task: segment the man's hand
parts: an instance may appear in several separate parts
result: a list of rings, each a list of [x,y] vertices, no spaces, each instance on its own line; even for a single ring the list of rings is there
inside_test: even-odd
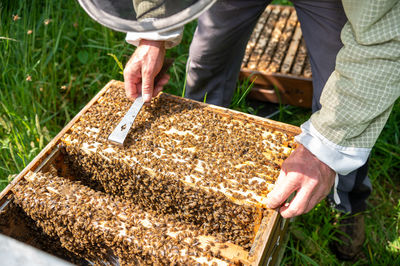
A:
[[[141,40],[137,48],[126,65],[124,71],[125,90],[127,98],[133,100],[142,94],[144,102],[150,102],[153,96],[156,96],[162,89],[164,85],[168,82],[169,78],[168,74],[163,75],[156,85],[153,83],[156,76],[160,71],[162,67],[165,55],[165,50],[164,41],[157,41]]]
[[[300,144],[298,148],[286,159],[282,165],[282,169],[275,185],[275,187],[267,196],[267,206],[270,208],[276,208],[280,207],[280,213],[285,218],[291,218],[308,212],[319,202],[328,195],[334,183],[336,173],[328,166],[319,160],[301,144]],[[281,206],[294,191],[296,191],[296,195],[291,202]]]

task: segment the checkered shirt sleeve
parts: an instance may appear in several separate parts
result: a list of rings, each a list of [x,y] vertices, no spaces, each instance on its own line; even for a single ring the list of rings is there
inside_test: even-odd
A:
[[[331,142],[343,147],[370,148],[374,145],[387,120],[395,101],[400,95],[400,0],[342,0],[348,20],[341,33],[342,41],[344,45],[337,55],[335,70],[326,83],[321,98],[322,109],[312,115],[311,122],[318,132]]]

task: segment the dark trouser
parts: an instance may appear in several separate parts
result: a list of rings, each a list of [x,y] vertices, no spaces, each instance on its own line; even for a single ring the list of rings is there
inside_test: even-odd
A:
[[[247,42],[259,17],[271,0],[220,0],[199,18],[198,25],[190,49],[187,74],[186,97],[196,100],[202,101],[207,92],[207,103],[223,106],[229,106],[235,88]],[[340,0],[294,0],[293,2],[299,19],[310,59],[313,77],[313,113],[321,108],[319,101],[323,87],[334,69],[336,54],[342,46],[340,39],[340,31],[347,20]],[[367,176],[368,164],[345,176],[340,176],[337,190],[341,203],[335,207],[346,212],[355,213],[365,209],[366,205],[365,201],[371,191],[371,185]]]

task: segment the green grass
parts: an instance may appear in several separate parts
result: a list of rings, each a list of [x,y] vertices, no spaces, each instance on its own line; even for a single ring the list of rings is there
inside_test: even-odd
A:
[[[237,87],[236,88],[232,99],[229,108],[239,111],[256,115],[261,107],[260,105],[260,107],[255,109],[248,104],[246,100],[246,98],[249,93],[253,87],[255,81],[254,79],[251,83],[249,78],[242,81],[238,81],[237,83]]]
[[[95,23],[81,10],[76,1],[33,0],[31,1],[0,1],[0,8],[0,189],[4,188],[13,176],[23,169],[84,105],[111,79],[123,79],[118,66],[109,54],[114,54],[124,65],[135,49],[124,42],[124,34],[111,31]],[[400,102],[398,101],[383,132],[373,150],[370,161],[370,176],[375,188],[369,202],[369,209],[366,215],[368,237],[364,249],[368,259],[367,263],[377,265],[400,264],[400,201],[400,125]],[[328,247],[334,228],[329,222],[335,214],[323,201],[311,212],[296,219],[291,225],[291,234],[282,264],[302,265],[306,264],[339,265],[343,264],[333,256]],[[186,26],[182,43],[167,52],[167,56],[175,58],[175,63],[170,71],[171,79],[165,90],[180,96],[184,88],[185,78],[185,66],[188,55],[188,49],[196,23],[194,22]],[[290,107],[282,110],[274,119],[293,124],[299,125],[309,117],[311,111],[302,108]],[[250,84],[241,83],[235,96],[238,104],[233,104],[232,108],[248,111],[246,103],[242,96]],[[20,19],[12,20],[17,13]]]
[[[56,133],[70,120],[107,81],[113,78],[121,78],[118,67],[106,53],[112,53],[121,59],[127,56],[134,50],[123,42],[124,35],[108,30],[89,19],[75,1],[1,1],[0,6],[1,21],[0,34],[4,39],[0,40],[0,75],[0,122],[1,144],[0,159],[1,163],[0,176],[6,179],[8,175],[21,171]],[[21,19],[12,19],[17,14]],[[3,188],[6,183],[2,182]]]

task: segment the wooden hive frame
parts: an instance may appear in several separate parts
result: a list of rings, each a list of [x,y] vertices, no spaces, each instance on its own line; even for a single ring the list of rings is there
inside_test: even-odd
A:
[[[287,220],[283,219],[278,212],[273,211],[269,217],[263,217],[251,248],[247,255],[241,255],[240,263],[247,265],[271,265],[277,262],[279,253],[288,224]],[[119,83],[116,81],[110,81],[57,135],[19,174],[0,194],[0,206],[4,207],[9,201],[9,197],[12,196],[12,189],[17,184],[31,172],[37,172],[48,167],[52,164],[57,163],[61,153],[59,147],[61,140],[81,118],[83,114],[85,114],[110,88]],[[293,126],[242,113],[224,108],[200,103],[204,106],[224,116],[230,116],[234,115],[237,119],[251,120],[251,122],[292,135],[297,135],[300,131],[298,127]],[[228,258],[232,258],[244,252],[231,248],[228,253],[222,256]],[[191,101],[191,100],[169,95],[167,96],[182,101]],[[63,165],[58,164],[60,168]]]
[[[275,5],[269,5],[262,14],[255,27],[246,48],[245,56],[243,60],[240,75],[241,79],[249,78],[254,82],[254,86],[248,97],[276,103],[282,103],[305,107],[311,107],[312,95],[312,89],[311,68],[305,44],[294,7]]]

